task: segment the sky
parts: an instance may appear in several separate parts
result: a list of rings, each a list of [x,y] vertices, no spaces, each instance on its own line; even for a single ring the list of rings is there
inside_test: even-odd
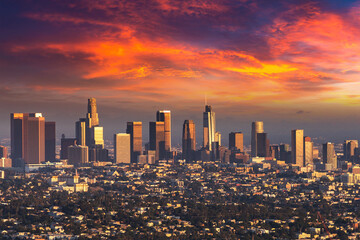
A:
[[[98,104],[100,123],[104,127],[105,139],[112,139],[112,134],[125,131],[127,121],[143,121],[144,142],[148,141],[148,122],[155,120],[156,110],[169,108],[172,112],[174,146],[181,143],[182,122],[186,119],[192,119],[196,123],[198,143],[202,142],[202,115],[206,98],[216,113],[217,128],[222,134],[223,141],[226,145],[230,131],[242,131],[245,135],[245,143],[250,143],[251,121],[263,121],[271,143],[290,142],[290,129],[300,128],[305,130],[305,135],[324,141],[341,142],[345,139],[358,139],[360,114],[360,1],[332,0],[311,1],[307,0],[217,0],[132,0],[127,1],[105,0],[99,1],[77,0],[1,0],[0,8],[0,138],[10,138],[10,112],[42,112],[48,121],[57,121],[57,134],[74,137],[75,120],[86,115],[88,97],[96,97]]]

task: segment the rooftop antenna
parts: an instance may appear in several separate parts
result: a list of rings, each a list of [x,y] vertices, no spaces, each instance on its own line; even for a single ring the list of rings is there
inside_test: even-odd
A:
[[[207,104],[207,95],[205,93],[205,107]]]

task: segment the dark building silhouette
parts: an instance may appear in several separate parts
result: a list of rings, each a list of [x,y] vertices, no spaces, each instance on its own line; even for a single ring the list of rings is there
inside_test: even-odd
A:
[[[61,145],[60,158],[63,159],[68,159],[68,147],[77,145],[76,144],[76,138],[65,138],[65,136],[63,133],[61,140]]]
[[[239,150],[240,152],[244,152],[243,141],[243,133],[241,132],[231,132],[229,135],[229,149],[232,150]]]
[[[160,122],[159,121],[155,122],[150,122],[149,125],[150,148],[150,150],[156,151],[155,158],[156,161],[164,159],[166,154],[165,149],[165,127],[164,122]]]
[[[45,122],[45,160],[48,161],[55,161],[56,157],[56,126],[55,122]]]
[[[280,144],[280,160],[285,161],[287,163],[291,163],[291,156],[290,145],[288,144]]]
[[[182,152],[183,158],[190,162],[195,160],[196,143],[196,139],[195,124],[193,121],[194,120],[185,120],[183,125],[182,144]]]
[[[257,156],[260,157],[270,157],[270,151],[269,140],[267,138],[267,133],[257,133]]]
[[[130,145],[131,159],[131,163],[137,163],[138,157],[138,156],[142,154],[142,122],[127,122],[127,126],[126,133],[129,134],[130,134]]]

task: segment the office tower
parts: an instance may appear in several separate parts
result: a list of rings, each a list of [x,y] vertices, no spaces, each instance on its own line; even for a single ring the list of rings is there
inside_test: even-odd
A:
[[[196,137],[195,124],[193,121],[194,120],[185,120],[183,125],[182,144],[182,152],[183,158],[190,162],[195,160],[196,141]]]
[[[165,151],[169,153],[170,151],[171,153],[171,112],[168,110],[164,110],[160,111],[157,111],[157,117],[156,121],[159,121],[164,122],[164,126],[165,142]]]
[[[88,157],[89,155],[87,146],[73,145],[72,146],[68,146],[67,153],[68,151],[68,163],[73,165],[75,166],[79,166],[83,164],[88,163]]]
[[[291,156],[290,145],[288,144],[280,144],[280,160],[285,161],[287,163],[291,163]]]
[[[330,164],[332,165],[332,169],[337,169],[337,159],[335,151],[334,144],[330,142],[326,142],[328,143],[323,144],[323,162],[325,165]]]
[[[270,147],[270,156],[274,159],[279,159],[279,146],[275,145],[271,146]]]
[[[221,133],[219,132],[215,132],[215,137],[214,142],[216,142],[220,145],[218,146],[221,146]]]
[[[258,156],[257,151],[257,135],[258,133],[262,133],[264,132],[263,123],[262,121],[254,121],[256,122],[252,122],[251,145],[251,156],[254,157]]]
[[[93,129],[92,130],[91,134],[92,138],[91,146],[100,145],[103,147],[104,147],[103,131],[103,127],[95,126],[91,128]]]
[[[97,111],[96,99],[95,98],[91,98],[89,99],[88,100],[88,107],[87,118],[91,119],[91,123],[89,127],[98,126],[99,124],[99,119]]]
[[[48,161],[55,161],[56,157],[56,127],[55,122],[45,122],[45,160]]]
[[[12,113],[11,116],[11,155],[12,159],[23,159],[25,163],[30,164],[39,163],[45,161],[45,119],[41,113]]]
[[[130,134],[122,133],[117,133],[119,134],[114,134],[114,162],[118,164],[119,163],[131,163],[131,150],[130,145],[131,147],[130,141],[131,143],[130,137],[131,139]]]
[[[349,161],[350,160],[354,157],[355,153],[355,149],[358,148],[358,140],[345,140],[343,146],[344,156],[345,160]]]
[[[93,127],[98,126],[99,126],[99,119],[97,111],[96,99],[95,98],[91,98],[89,99],[88,100],[88,109],[85,121],[86,121],[86,145],[90,147],[93,143],[92,135],[93,133]]]
[[[83,146],[87,145],[86,144],[86,118],[80,118],[79,121],[76,122],[76,134],[77,144]]]
[[[0,146],[0,158],[7,158],[8,156],[8,151],[7,147],[3,146]]]
[[[243,133],[241,132],[231,132],[229,135],[229,149],[232,150],[237,150],[241,152],[244,152],[243,141]]]
[[[303,167],[304,165],[304,131],[301,129],[296,129],[291,131],[291,158],[292,164],[294,164],[300,167]]]
[[[21,113],[11,113],[10,119],[11,125],[11,158],[14,159],[23,158],[23,117],[27,114]]]
[[[38,164],[45,161],[45,119],[41,113],[35,113],[35,115],[24,116],[23,121],[23,159],[26,164]]]
[[[212,146],[212,142],[216,141],[215,140],[216,125],[215,112],[212,111],[212,107],[208,105],[206,105],[205,108],[205,112],[203,112],[203,147],[211,151]]]
[[[267,133],[257,133],[257,156],[262,157],[270,157],[270,151],[269,140],[267,138]]]
[[[309,165],[313,165],[313,141],[312,143],[311,138],[306,136],[305,138],[304,136],[304,162],[305,166]]]
[[[155,158],[156,161],[160,160],[165,158],[165,130],[164,132],[165,126],[164,122],[160,122],[159,121],[155,122],[150,122],[149,125],[150,148],[150,150],[156,151]]]
[[[77,141],[76,138],[65,138],[65,135],[63,134],[61,139],[61,143],[60,158],[63,159],[68,159],[68,147],[71,146],[77,145],[76,142]]]
[[[131,162],[136,164],[138,156],[142,154],[142,122],[128,122],[127,125],[126,133],[130,134],[130,142],[131,158]]]

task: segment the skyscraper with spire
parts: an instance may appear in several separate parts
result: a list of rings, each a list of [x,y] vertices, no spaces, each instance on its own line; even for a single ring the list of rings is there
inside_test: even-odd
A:
[[[86,145],[90,147],[93,143],[93,127],[99,126],[99,119],[97,111],[96,99],[94,98],[89,98],[88,101],[88,109],[85,122],[86,122]]]
[[[211,151],[212,149],[212,143],[215,142],[216,123],[215,116],[215,112],[212,111],[212,107],[210,105],[206,105],[205,108],[205,112],[203,112],[203,147]]]

